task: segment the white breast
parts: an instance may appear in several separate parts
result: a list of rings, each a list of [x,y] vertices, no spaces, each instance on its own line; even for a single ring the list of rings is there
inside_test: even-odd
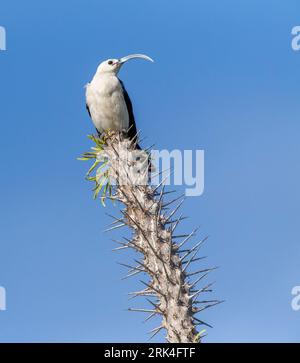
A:
[[[115,75],[105,74],[96,74],[91,83],[88,84],[86,88],[86,102],[89,108],[92,120],[96,128],[101,132],[105,130],[127,130],[129,126],[129,117],[125,101],[123,95],[122,87],[117,77]]]

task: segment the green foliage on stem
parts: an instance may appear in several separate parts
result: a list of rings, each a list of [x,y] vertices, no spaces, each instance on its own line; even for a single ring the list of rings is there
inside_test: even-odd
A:
[[[105,139],[100,138],[93,135],[88,135],[88,138],[94,142],[95,146],[91,147],[92,151],[84,153],[78,160],[85,161],[94,161],[92,165],[89,169],[86,174],[86,180],[90,181],[94,183],[93,192],[93,198],[96,199],[100,196],[101,203],[105,208],[105,200],[107,196],[112,197],[113,189],[110,176],[109,161],[105,154],[104,148],[106,144],[105,143]]]

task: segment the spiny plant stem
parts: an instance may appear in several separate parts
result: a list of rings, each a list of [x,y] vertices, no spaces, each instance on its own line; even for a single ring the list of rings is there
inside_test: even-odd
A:
[[[211,326],[195,316],[198,312],[217,304],[218,300],[199,301],[200,294],[209,290],[205,288],[195,289],[196,284],[204,278],[211,269],[204,269],[193,272],[187,271],[195,261],[199,260],[196,256],[204,240],[197,243],[194,247],[183,250],[183,246],[196,232],[181,236],[184,240],[179,243],[173,233],[183,217],[172,219],[181,205],[182,201],[171,211],[166,216],[166,207],[177,201],[164,202],[165,193],[163,184],[158,188],[147,183],[141,186],[131,181],[134,176],[133,169],[137,167],[137,162],[134,157],[127,157],[135,152],[135,147],[131,141],[125,138],[119,133],[110,132],[105,138],[105,143],[100,143],[109,162],[109,178],[115,180],[114,193],[110,198],[117,200],[125,206],[121,218],[113,217],[114,221],[110,230],[127,225],[133,232],[132,239],[117,243],[121,245],[116,249],[133,248],[141,254],[141,261],[135,260],[135,266],[125,266],[130,269],[126,278],[146,271],[150,278],[148,282],[140,281],[144,286],[143,290],[130,294],[134,296],[146,296],[150,305],[150,309],[139,309],[131,308],[130,311],[137,311],[151,314],[148,318],[157,315],[161,316],[162,321],[160,326],[151,331],[152,337],[165,328],[167,342],[178,343],[200,342],[202,333],[197,330],[198,326]],[[195,281],[190,281],[190,276],[196,277]],[[154,297],[155,301],[148,299]]]

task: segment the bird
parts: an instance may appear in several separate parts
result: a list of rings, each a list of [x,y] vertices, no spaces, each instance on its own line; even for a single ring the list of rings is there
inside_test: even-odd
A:
[[[153,62],[153,59],[146,55],[142,54],[132,54],[118,59],[109,59],[100,63],[95,74],[90,82],[86,86],[86,108],[99,136],[104,132],[110,130],[124,131],[129,139],[132,140],[137,136],[137,131],[132,103],[124,84],[117,76],[123,64],[132,59],[140,58],[148,61]],[[140,146],[136,142],[136,148],[140,150]]]

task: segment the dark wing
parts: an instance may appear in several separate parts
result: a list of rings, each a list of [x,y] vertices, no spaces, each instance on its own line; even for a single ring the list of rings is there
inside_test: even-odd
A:
[[[86,103],[86,108],[89,115],[91,118],[91,113],[90,112],[89,107]]]
[[[86,103],[86,108],[88,113],[90,117],[91,118],[92,118],[91,115],[90,110],[88,105]],[[97,128],[96,130],[99,138],[100,136],[101,138],[101,134]]]
[[[127,134],[129,138],[131,140],[135,138],[137,134],[136,123],[135,125],[135,120],[134,116],[132,103],[124,85],[122,81],[120,80],[119,80],[122,87],[123,95],[126,105],[129,117],[129,128]],[[139,148],[138,144],[137,147],[138,148]]]

